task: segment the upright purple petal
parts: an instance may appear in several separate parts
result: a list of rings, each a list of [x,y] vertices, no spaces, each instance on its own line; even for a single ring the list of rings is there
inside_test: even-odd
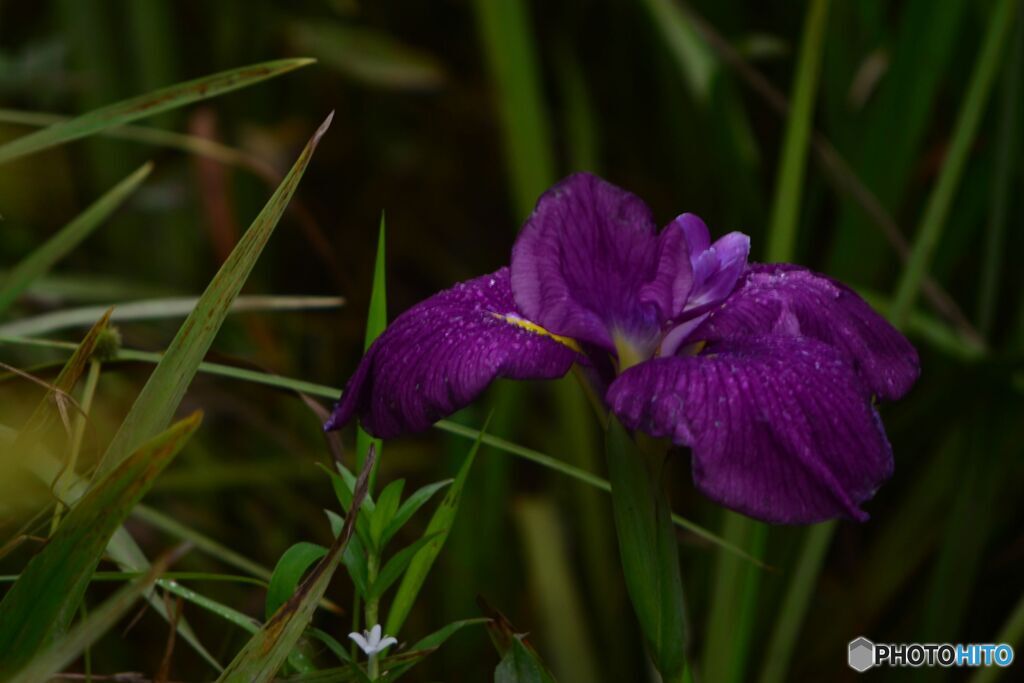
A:
[[[690,340],[715,340],[766,334],[806,337],[824,342],[842,351],[860,374],[868,388],[880,398],[891,400],[898,398],[908,391],[919,375],[919,360],[915,350],[908,340],[855,293],[843,284],[799,266],[788,264],[756,264],[748,269],[739,287],[720,308],[714,311],[700,328],[690,335]]]
[[[382,439],[422,430],[470,403],[496,378],[545,379],[564,375],[578,356],[571,341],[557,339],[525,321],[512,298],[508,267],[494,273],[465,282],[421,302],[394,320],[363,357],[325,428],[338,429],[357,415],[366,431]]]
[[[650,336],[658,327],[657,312],[653,306],[639,302],[640,287],[653,277],[656,257],[656,227],[648,207],[637,197],[593,175],[582,173],[569,176],[542,196],[513,247],[511,266],[511,284],[515,299],[524,315],[552,332],[597,345],[611,351],[615,349],[613,334],[620,333],[636,338]]]
[[[692,448],[694,483],[707,497],[750,516],[774,523],[810,523],[841,516],[867,519],[860,507],[891,474],[893,455],[866,388],[842,352],[809,338],[778,336],[711,343],[702,355],[654,359],[629,369],[613,383],[606,398],[624,425]]]
[[[685,227],[690,219],[701,220],[690,214],[684,214],[667,226],[658,236],[657,253],[657,263],[653,279],[642,287],[640,294],[640,300],[656,304],[662,320],[671,320],[681,316],[693,288],[694,276],[691,260],[690,246]],[[704,228],[705,238],[708,231]]]
[[[656,275],[641,291],[641,299],[657,303],[663,319],[675,323],[686,322],[708,310],[731,294],[746,267],[750,244],[749,237],[739,232],[729,233],[712,244],[707,226],[694,214],[685,213],[673,220],[659,235]]]

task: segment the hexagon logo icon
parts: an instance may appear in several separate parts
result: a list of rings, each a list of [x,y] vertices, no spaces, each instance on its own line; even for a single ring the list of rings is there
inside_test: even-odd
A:
[[[848,662],[849,666],[858,672],[863,672],[874,666],[874,643],[863,637],[859,637],[849,643],[848,658]]]

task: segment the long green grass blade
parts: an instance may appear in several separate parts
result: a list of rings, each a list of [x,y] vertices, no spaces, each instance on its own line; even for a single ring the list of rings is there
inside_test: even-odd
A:
[[[0,146],[0,164],[5,162],[137,120],[246,87],[312,63],[307,57],[266,62],[233,69],[161,89],[99,108],[72,119],[29,134]]]
[[[438,60],[431,55],[403,44],[386,34],[364,27],[321,20],[314,22],[292,22],[288,34],[301,50],[321,60],[324,66],[334,69],[354,79],[372,86],[402,90],[431,90],[443,85],[446,75]]]
[[[265,605],[265,614],[268,619],[293,595],[303,576],[308,569],[327,554],[327,549],[322,546],[307,542],[302,542],[291,545],[279,559],[269,583]]]
[[[413,607],[430,570],[444,545],[454,523],[463,489],[487,428],[486,423],[474,442],[448,491],[432,517],[422,537],[433,538],[426,546],[420,549],[412,559],[403,577],[392,602],[384,631],[389,634],[398,634]]]
[[[385,216],[382,211],[380,220],[377,251],[364,340],[364,351],[369,349],[372,344],[387,327],[386,266],[386,227]],[[375,439],[358,425],[356,447],[356,468],[360,470],[371,445],[380,459],[383,445],[381,440]],[[374,490],[377,472],[372,472],[370,490]]]
[[[513,512],[522,539],[531,595],[535,595],[538,614],[541,619],[539,637],[548,644],[549,661],[553,671],[563,680],[599,681],[602,677],[596,667],[605,657],[598,657],[592,642],[591,620],[586,617],[581,596],[582,582],[577,580],[569,550],[572,546],[565,537],[557,509],[552,501],[537,497],[525,497],[517,501]]]
[[[353,533],[362,503],[368,492],[369,478],[375,459],[372,451],[361,471],[353,492],[353,502],[343,528],[325,556],[292,596],[288,599],[247,643],[217,679],[222,683],[261,683],[272,680],[291,652],[311,620],[314,612],[343,556],[346,547]]]
[[[818,579],[825,556],[836,528],[835,522],[816,525],[805,534],[802,548],[772,631],[772,635],[765,652],[763,668],[759,679],[760,683],[783,683],[788,679],[787,674],[793,651],[811,598],[818,584]]]
[[[117,468],[98,481],[72,509],[43,550],[32,559],[0,604],[0,677],[13,673],[29,661],[35,653],[55,640],[67,628],[78,608],[91,577],[113,533],[201,423],[201,413],[196,413],[142,445]]]
[[[6,310],[25,289],[74,249],[100,225],[112,215],[147,177],[153,168],[152,163],[148,162],[116,185],[8,272],[0,282],[0,313]]]
[[[1003,104],[996,138],[997,156],[995,164],[995,177],[992,183],[991,209],[987,230],[984,259],[981,269],[978,304],[978,327],[983,336],[988,337],[994,325],[1004,260],[1007,254],[1005,245],[1011,200],[1014,162],[1020,160],[1013,158],[1021,135],[1022,109],[1022,83],[1024,79],[1024,18],[1017,16],[1011,56],[1005,67],[1003,83]]]
[[[827,23],[829,0],[812,0],[808,8],[793,89],[792,104],[787,120],[782,152],[779,161],[777,184],[768,237],[767,260],[771,262],[790,261],[794,254],[809,143]]]
[[[1015,606],[1000,632],[993,642],[998,643],[1008,643],[1017,650],[1024,639],[1024,595]],[[981,668],[969,679],[969,683],[993,683],[1004,673],[1005,669],[995,666]]]
[[[542,91],[533,35],[529,27],[528,3],[523,0],[474,0],[480,34],[495,87],[502,127],[506,161],[513,191],[514,207],[520,220],[528,215],[537,199],[555,176],[555,166],[549,121],[541,95]]]
[[[48,680],[69,665],[107,632],[114,627],[150,586],[162,575],[173,558],[173,554],[157,559],[148,572],[120,590],[98,607],[49,648],[38,655],[7,682],[10,683],[35,683]]]
[[[661,31],[663,40],[681,69],[691,93],[698,102],[705,102],[710,98],[712,82],[717,66],[716,59],[705,42],[694,29],[691,23],[683,20],[673,0],[643,0],[657,27]]]
[[[953,136],[938,180],[930,195],[905,268],[895,291],[891,319],[899,327],[905,326],[918,294],[922,281],[930,268],[933,254],[940,240],[983,114],[999,67],[1004,48],[1013,25],[1013,20],[1018,4],[1017,0],[1000,0],[991,15],[981,51],[973,70],[969,87],[955,125]]]
[[[248,229],[210,283],[192,312],[183,324],[140,393],[109,445],[98,470],[101,474],[115,467],[136,444],[163,428],[171,419],[229,311],[296,189],[318,143],[330,124],[333,113],[324,122],[312,137],[286,177]]]

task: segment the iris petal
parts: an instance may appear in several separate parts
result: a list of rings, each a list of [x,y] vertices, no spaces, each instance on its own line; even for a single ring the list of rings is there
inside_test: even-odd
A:
[[[715,310],[701,327],[690,335],[690,340],[715,340],[766,334],[809,337],[826,343],[842,351],[873,393],[881,398],[890,400],[898,398],[907,392],[916,380],[920,371],[917,353],[910,342],[855,293],[843,284],[799,266],[787,264],[757,264],[749,267],[738,288],[721,307]]]
[[[543,194],[513,247],[511,265],[511,285],[517,303],[526,317],[554,333],[593,344],[611,352],[615,350],[613,335],[617,332],[634,339],[647,339],[658,327],[657,311],[651,304],[640,302],[639,291],[654,275],[657,243],[656,227],[649,209],[638,197],[593,175],[581,173],[570,176]]]
[[[655,359],[628,370],[613,383],[607,397],[610,406],[626,426],[692,448],[694,484],[709,498],[752,517],[775,523],[811,523],[840,516],[867,519],[859,507],[893,471],[891,450],[866,388],[842,353],[816,340],[796,337],[758,337],[710,344],[701,355]]]
[[[366,431],[382,439],[422,430],[469,404],[496,378],[546,379],[564,376],[579,354],[568,343],[528,324],[512,299],[508,267],[460,284],[423,301],[396,318],[368,351],[350,380],[325,429],[338,429],[357,415]]]

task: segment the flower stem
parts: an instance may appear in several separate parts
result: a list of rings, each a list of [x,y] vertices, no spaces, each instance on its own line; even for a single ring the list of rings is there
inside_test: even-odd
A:
[[[606,436],[606,453],[612,490],[613,513],[627,590],[655,665],[664,681],[682,682],[686,674],[684,601],[677,546],[666,488],[662,474],[667,450],[664,444],[648,439],[636,443],[614,417],[609,420]]]
[[[373,597],[368,597],[365,606],[365,622],[368,627],[379,623],[379,598]],[[377,578],[379,569],[379,558],[376,551],[372,550],[368,553],[367,566],[367,585],[372,586],[375,582]],[[379,674],[379,664],[376,654],[369,654],[367,673],[370,680],[375,681]]]

